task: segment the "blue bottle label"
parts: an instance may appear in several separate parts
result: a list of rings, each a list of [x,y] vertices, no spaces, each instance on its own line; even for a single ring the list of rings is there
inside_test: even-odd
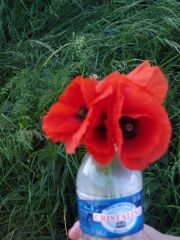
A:
[[[94,237],[105,238],[119,238],[131,235],[136,233],[143,229],[144,218],[143,209],[143,196],[142,191],[132,195],[128,196],[119,198],[108,199],[94,200],[83,200],[78,198],[78,206],[80,222],[81,230],[85,233]]]

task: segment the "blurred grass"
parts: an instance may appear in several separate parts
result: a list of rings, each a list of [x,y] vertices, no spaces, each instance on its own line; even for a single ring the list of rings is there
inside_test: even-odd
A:
[[[76,217],[75,198],[75,178],[78,167],[84,154],[83,149],[79,149],[76,155],[66,155],[63,144],[54,145],[47,140],[41,130],[41,118],[72,78],[77,74],[91,75],[96,74],[101,78],[110,72],[116,69],[122,72],[129,71],[143,60],[148,59],[154,64],[160,65],[169,80],[170,90],[165,104],[169,112],[173,128],[173,135],[169,152],[161,161],[153,165],[144,173],[145,199],[145,210],[146,222],[164,232],[180,235],[180,142],[180,47],[179,43],[180,23],[180,2],[175,0],[105,0],[98,1],[88,0],[53,0],[49,1],[41,0],[0,0],[0,137],[0,239],[6,240],[37,239],[66,239],[66,231],[71,225]]]

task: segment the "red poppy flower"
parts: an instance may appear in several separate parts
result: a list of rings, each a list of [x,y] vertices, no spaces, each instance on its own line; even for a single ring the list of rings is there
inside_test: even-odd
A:
[[[164,108],[156,99],[146,92],[140,89],[130,86],[126,85],[121,87],[121,91],[124,97],[124,102],[122,110],[122,115],[119,120],[119,124],[122,131],[123,137],[123,144],[121,149],[118,149],[121,161],[127,168],[136,170],[139,169],[144,169],[151,163],[159,159],[165,152],[167,150],[171,135],[171,127],[168,116]]]
[[[56,103],[52,105],[47,115],[43,116],[42,121],[42,128],[45,133],[49,139],[56,143],[62,141],[66,143],[66,149],[68,153],[74,153],[75,149],[81,142],[82,137],[85,133],[89,125],[92,121],[94,117],[94,113],[92,113],[93,108],[93,104],[99,101],[105,97],[112,92],[112,88],[108,87],[104,93],[98,95],[95,89],[98,83],[97,79],[91,78],[85,78],[83,79],[80,75],[73,80],[71,82],[67,87]]]
[[[126,76],[126,75],[115,72],[109,75],[96,87],[99,92],[104,91],[109,84],[113,87],[113,92],[116,96],[113,101],[110,113],[111,119],[111,127],[109,127],[113,133],[111,131],[111,137],[117,146],[119,155],[122,162],[127,168],[135,170],[147,168],[146,167],[151,163],[160,158],[166,151],[170,140],[171,132],[171,127],[167,113],[161,104],[167,91],[167,81],[159,68],[154,67],[150,67],[149,63],[146,61],[138,67]],[[99,156],[99,162],[104,163],[104,158],[100,159]],[[162,92],[160,92],[159,84],[162,86]],[[139,80],[137,79],[139,74]],[[143,81],[144,78],[145,84]]]
[[[116,91],[118,86],[118,78],[120,75],[117,71],[116,73],[111,74],[98,84],[96,88],[97,93],[101,96],[101,94],[106,92],[109,87],[111,86],[113,90],[110,94],[106,94],[105,98],[101,100],[96,102],[93,106],[93,113],[94,118],[88,128],[87,132],[82,140],[83,144],[85,145],[87,150],[94,158],[98,162],[102,165],[105,165],[112,161],[116,153],[115,149],[114,128],[115,123],[114,119],[118,119],[120,116],[122,108],[122,102],[123,100],[121,94],[120,96],[120,91]],[[118,146],[121,147],[122,145],[122,136],[118,140]],[[121,130],[116,129],[119,135],[121,134]],[[110,78],[110,83],[109,81]],[[119,122],[118,125],[119,127]]]
[[[98,82],[96,79],[88,78],[83,79],[80,75],[73,80],[71,82],[67,87],[64,92],[59,98],[57,103],[53,104],[46,116],[42,117],[42,128],[46,134],[48,138],[55,142],[64,141],[66,145],[68,153],[73,153],[75,148],[79,143],[81,138],[85,132],[90,122],[90,119],[93,118],[91,108],[89,107],[91,103],[94,99],[96,95],[95,88]]]
[[[110,96],[102,100],[97,102],[94,106],[93,111],[93,113],[92,113],[94,117],[90,124],[88,129],[82,140],[83,144],[85,145],[88,152],[93,156],[96,161],[103,165],[105,165],[112,161],[115,155],[114,143],[113,139],[112,130],[112,123],[110,114],[110,110],[112,102],[112,97]]]

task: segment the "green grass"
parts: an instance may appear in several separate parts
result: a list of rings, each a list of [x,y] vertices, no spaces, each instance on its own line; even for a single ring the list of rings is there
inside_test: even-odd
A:
[[[47,140],[41,130],[41,118],[76,73],[87,76],[95,74],[101,78],[116,69],[122,72],[128,72],[143,60],[148,59],[154,64],[160,65],[169,80],[170,90],[165,104],[169,112],[173,128],[173,135],[168,156],[164,157],[162,161],[151,166],[144,174],[145,200],[145,212],[146,222],[164,232],[180,235],[180,183],[179,179],[180,167],[180,75],[178,71],[180,66],[180,47],[179,42],[180,20],[180,2],[175,0],[105,0],[100,1],[86,0],[54,0],[50,1],[40,0],[1,0],[0,7],[0,137],[0,239],[7,240],[66,239],[66,231],[73,223],[77,215],[75,204],[75,179],[78,167],[84,154],[84,149],[79,149],[76,155],[66,155],[63,144],[54,145]]]

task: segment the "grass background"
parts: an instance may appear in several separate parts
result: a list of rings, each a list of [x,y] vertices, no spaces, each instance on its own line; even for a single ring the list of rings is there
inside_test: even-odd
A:
[[[122,72],[127,72],[145,59],[149,59],[152,64],[158,64],[163,70],[169,81],[170,89],[165,105],[169,113],[173,128],[173,135],[168,155],[166,154],[161,161],[151,166],[144,173],[145,207],[146,222],[162,231],[180,236],[180,111],[180,47],[179,43],[180,27],[180,4],[178,0],[90,0],[0,0],[0,7],[0,163],[0,239],[7,240],[13,239],[18,240],[24,239],[31,240],[67,239],[66,234],[67,229],[71,226],[77,215],[75,204],[75,179],[78,167],[84,154],[84,149],[79,149],[76,155],[66,155],[63,144],[53,144],[47,140],[41,130],[41,118],[72,78],[78,74],[90,75],[95,74],[101,79],[107,74],[116,69]]]

